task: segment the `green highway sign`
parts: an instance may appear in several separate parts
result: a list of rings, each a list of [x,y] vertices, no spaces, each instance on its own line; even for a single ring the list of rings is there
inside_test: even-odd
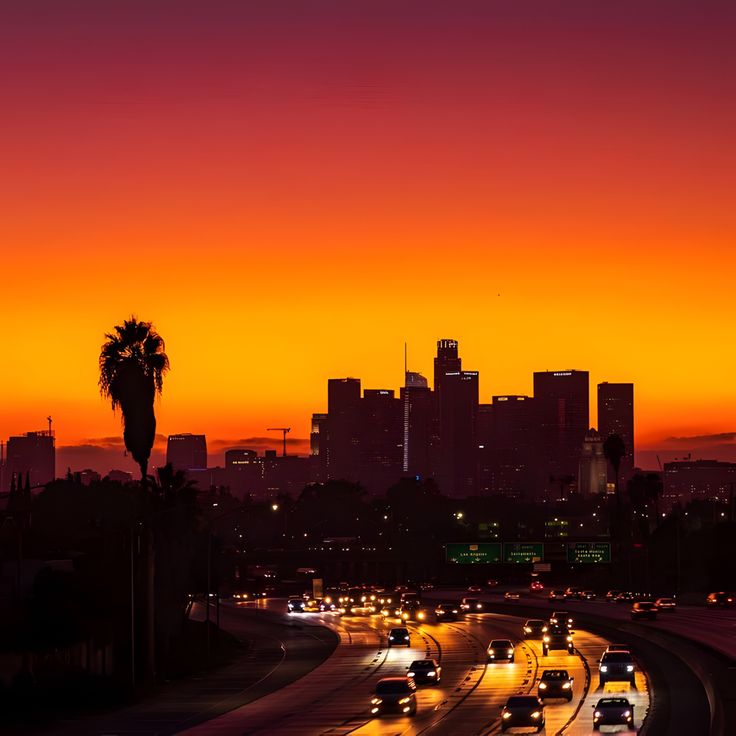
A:
[[[593,542],[571,542],[567,544],[567,559],[568,563],[611,563],[611,547],[610,543]]]
[[[447,562],[458,564],[488,564],[501,562],[501,555],[502,547],[501,543],[449,543],[445,545],[445,557]]]
[[[543,543],[503,543],[503,561],[506,563],[537,563],[544,561],[544,547]]]

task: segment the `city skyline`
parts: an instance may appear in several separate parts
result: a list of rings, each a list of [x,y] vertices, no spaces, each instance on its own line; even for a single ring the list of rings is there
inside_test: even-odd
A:
[[[556,366],[579,366],[597,377],[637,384],[640,446],[671,436],[731,433],[736,400],[732,385],[731,295],[736,225],[729,197],[735,169],[731,139],[736,109],[725,89],[735,73],[730,30],[733,8],[702,9],[698,3],[569,3],[550,12],[547,4],[469,3],[463,13],[437,2],[423,3],[421,19],[409,5],[372,6],[368,25],[360,1],[314,15],[293,3],[288,26],[265,4],[208,3],[204,37],[197,3],[179,3],[175,19],[164,6],[128,5],[123,22],[110,3],[83,3],[63,10],[45,2],[8,9],[0,28],[0,59],[15,72],[6,81],[5,151],[4,284],[0,301],[4,315],[23,307],[23,326],[4,355],[1,436],[42,425],[49,412],[56,417],[63,443],[117,435],[119,424],[96,394],[95,356],[105,330],[130,312],[154,321],[166,338],[174,367],[160,407],[160,423],[173,433],[189,428],[216,437],[262,436],[265,427],[287,425],[306,439],[309,416],[328,376],[360,375],[366,386],[400,385],[403,342],[410,342],[410,367],[430,376],[433,340],[450,333],[464,344],[466,363],[481,371],[480,395],[531,392],[531,373]],[[53,373],[42,370],[35,358],[41,350],[61,356]],[[157,277],[155,290],[141,277],[141,263]],[[228,371],[217,364],[226,345]]]
[[[726,432],[709,435],[679,436],[668,434],[649,440],[643,439],[639,427],[642,421],[641,395],[637,386],[637,410],[635,438],[637,467],[656,471],[661,462],[687,458],[730,461],[736,461],[736,432]],[[208,437],[207,465],[211,467],[223,464],[225,452],[233,448],[249,448],[262,453],[266,450],[281,450],[282,440],[275,434],[270,437],[266,427],[254,427],[256,433],[249,435],[245,432],[226,437],[219,437],[211,432],[211,418],[195,426],[182,422],[169,432],[166,409],[166,394],[157,405],[157,413],[165,419],[159,423],[152,455],[152,467],[162,466],[165,462],[167,439],[179,433],[199,433]],[[121,436],[113,434],[103,437],[83,437],[78,443],[65,440],[65,431],[57,416],[54,420],[59,473],[69,467],[74,470],[91,469],[104,475],[111,469],[135,470],[135,463],[125,454]],[[306,419],[287,413],[283,415],[295,431],[286,438],[289,454],[303,456],[310,455],[310,411]],[[598,412],[600,387],[627,385],[609,381],[607,375],[598,376],[593,375],[589,384],[589,427],[600,429]],[[499,396],[533,396],[534,372],[527,378],[528,392],[505,393],[498,391],[479,395],[480,404],[491,403]],[[361,392],[392,391],[398,397],[402,384],[395,386],[384,383],[369,385],[362,378],[360,369],[353,377],[361,382]],[[408,372],[413,376],[421,375],[431,390],[437,377],[436,357],[429,360],[430,367]],[[11,435],[38,431],[41,427],[32,425],[32,421],[26,425],[16,426],[0,435],[4,444]],[[328,402],[324,389],[326,379],[322,383],[322,397],[317,400],[317,406],[326,411]],[[460,343],[464,358],[471,351],[466,344],[454,339],[450,340],[457,355],[457,347]],[[483,384],[484,370],[475,371],[478,383]],[[580,369],[558,366],[560,372],[576,371]],[[454,368],[457,364],[452,363],[445,367]],[[546,370],[535,373],[555,373]],[[437,344],[448,341],[440,338]],[[101,400],[102,408],[108,409]]]

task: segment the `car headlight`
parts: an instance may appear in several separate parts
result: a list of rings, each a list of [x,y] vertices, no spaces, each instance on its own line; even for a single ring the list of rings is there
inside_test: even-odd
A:
[[[595,711],[594,714],[594,718],[599,719],[602,715],[603,714],[599,711]]]
[[[409,619],[409,614],[405,612],[403,613],[402,614],[402,619],[407,620]]]
[[[562,684],[563,689],[569,689],[571,688],[571,684],[570,682],[566,682]]]
[[[480,610],[481,608],[482,610],[482,604],[476,604],[476,608]]]
[[[502,714],[502,718],[506,719],[510,718],[512,714],[508,711],[504,711]]]
[[[546,632],[548,631],[548,627],[547,626],[543,626],[542,628],[542,632]]]
[[[457,609],[453,609],[452,612],[453,614],[457,614],[458,612],[458,610]]]
[[[409,641],[410,639],[410,637],[409,636],[405,636],[404,639],[405,641]]]
[[[625,710],[627,711],[624,711],[623,716],[628,719],[629,718],[631,717],[631,713],[629,710]]]
[[[423,620],[425,619],[425,615],[423,612],[419,612],[417,615],[418,620]]]
[[[550,639],[550,637],[546,635],[543,637],[543,641],[546,643],[549,643]]]
[[[416,672],[410,671],[408,673],[407,671],[407,676],[410,677],[415,677]]]
[[[372,708],[371,709],[371,713],[374,714],[378,712],[379,711],[378,707],[374,707]]]
[[[602,665],[600,668],[600,671],[605,673],[606,672],[608,671],[608,667],[606,665]]]
[[[412,698],[406,697],[403,698],[399,700],[399,704],[403,705],[409,703],[411,699]]]
[[[543,682],[542,681],[539,685],[539,689],[544,690],[542,689],[547,689],[547,684]]]
[[[632,665],[627,665],[627,672],[633,672],[634,670],[634,666]]]
[[[436,676],[436,672],[434,671],[429,671],[428,673],[427,671],[427,676],[430,677],[434,677]]]
[[[527,633],[531,633],[532,629],[529,627],[524,627],[524,632]]]
[[[573,640],[573,637],[570,635],[567,636],[567,641],[570,642],[574,641]]]
[[[539,711],[535,711],[531,713],[531,717],[534,719],[538,719],[541,715],[541,712]]]
[[[382,703],[382,699],[375,697],[371,700],[371,703],[374,705],[378,705]]]

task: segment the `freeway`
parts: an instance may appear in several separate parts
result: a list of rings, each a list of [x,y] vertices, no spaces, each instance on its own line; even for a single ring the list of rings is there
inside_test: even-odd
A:
[[[421,734],[470,736],[500,733],[500,709],[510,695],[536,693],[539,674],[546,668],[565,668],[575,677],[572,703],[551,701],[546,708],[547,734],[568,734],[575,736],[592,733],[592,706],[604,692],[598,689],[597,662],[609,641],[584,630],[576,630],[574,655],[555,651],[544,657],[538,641],[520,641],[523,619],[514,615],[473,614],[455,623],[409,625],[412,637],[411,648],[386,648],[386,633],[397,620],[384,620],[380,616],[340,617],[334,614],[291,614],[295,618],[317,622],[336,630],[341,640],[333,655],[320,666],[292,684],[184,732],[193,736],[241,736],[245,734],[282,734],[289,736],[362,734],[371,735]],[[405,675],[411,660],[428,657],[438,658],[442,667],[442,681],[438,687],[419,686],[416,717],[387,717],[371,719],[368,714],[370,695],[379,677]],[[644,673],[638,671],[635,689],[618,682],[606,685],[606,694],[626,695],[635,706],[636,724],[640,726],[650,706],[649,683]],[[509,638],[517,644],[515,663],[489,663],[485,649],[492,638]]]

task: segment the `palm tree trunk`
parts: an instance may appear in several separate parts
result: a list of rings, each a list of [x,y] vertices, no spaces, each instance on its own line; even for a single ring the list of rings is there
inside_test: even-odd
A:
[[[152,515],[150,515],[145,533],[146,545],[146,642],[147,646],[146,659],[146,678],[149,685],[154,684],[156,677],[155,615],[155,547]],[[141,485],[145,493],[147,489],[147,462],[141,462]]]

